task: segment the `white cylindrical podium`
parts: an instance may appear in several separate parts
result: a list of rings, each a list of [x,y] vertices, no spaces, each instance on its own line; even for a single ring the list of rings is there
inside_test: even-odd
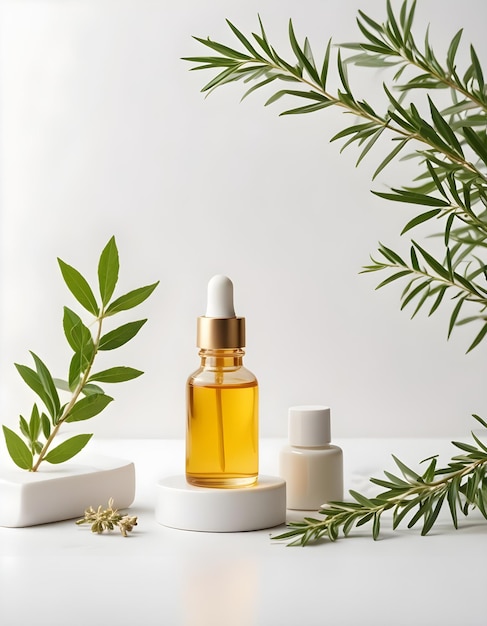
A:
[[[257,483],[250,487],[231,489],[198,487],[188,484],[183,475],[166,477],[157,483],[156,508],[156,521],[165,526],[185,530],[211,532],[234,532],[258,530],[277,526],[286,522],[286,484],[281,478],[268,476],[259,476]]]

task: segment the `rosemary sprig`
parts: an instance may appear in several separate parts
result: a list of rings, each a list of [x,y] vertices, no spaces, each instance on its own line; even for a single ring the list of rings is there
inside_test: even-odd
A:
[[[409,516],[407,527],[411,528],[421,521],[422,525],[421,535],[426,535],[434,525],[445,501],[448,505],[454,527],[458,529],[458,512],[468,516],[470,508],[477,508],[487,520],[487,446],[472,432],[475,445],[458,442],[451,443],[463,452],[453,457],[446,467],[437,468],[437,456],[426,459],[429,463],[425,471],[420,475],[393,455],[394,460],[400,472],[400,476],[384,471],[385,478],[370,478],[372,483],[386,489],[373,498],[369,498],[353,490],[349,492],[354,500],[349,502],[331,502],[320,509],[321,519],[306,517],[303,521],[288,523],[289,530],[272,538],[276,540],[292,540],[288,545],[305,545],[323,538],[333,541],[338,540],[340,532],[346,538],[353,529],[371,523],[373,539],[377,539],[380,535],[382,514],[392,511],[392,526],[394,530]],[[486,429],[487,423],[477,415],[472,416]]]
[[[123,537],[127,537],[129,531],[130,533],[137,524],[137,517],[121,514],[117,509],[113,508],[114,500],[110,498],[108,504],[108,508],[104,509],[100,504],[96,510],[91,506],[86,509],[84,517],[76,521],[76,525],[91,524],[91,530],[93,533],[100,534],[106,531],[111,531],[118,527]]]
[[[362,41],[337,45],[336,66],[339,87],[335,92],[329,87],[331,70],[332,48],[330,39],[318,64],[308,39],[299,42],[291,19],[288,32],[292,58],[285,60],[271,43],[259,17],[259,32],[246,36],[227,19],[230,30],[238,42],[237,48],[196,36],[197,41],[211,51],[211,55],[184,57],[193,64],[192,70],[216,70],[217,74],[201,90],[207,94],[224,85],[240,81],[250,85],[241,99],[260,89],[268,89],[279,82],[285,85],[267,98],[266,105],[285,99],[298,100],[299,106],[283,110],[281,115],[317,113],[330,107],[337,107],[356,120],[336,134],[330,141],[343,141],[342,150],[353,145],[359,148],[357,165],[388,136],[394,145],[380,161],[373,175],[373,180],[393,161],[399,158],[417,159],[419,171],[412,184],[392,189],[388,192],[376,191],[376,195],[386,200],[419,206],[418,214],[404,225],[401,235],[428,223],[440,224],[445,253],[440,261],[424,246],[411,241],[411,266],[407,267],[391,246],[379,246],[380,258],[365,268],[365,272],[385,271],[391,275],[378,285],[384,286],[398,279],[408,280],[401,298],[403,308],[410,303],[415,305],[413,316],[425,306],[431,314],[451,298],[452,306],[448,336],[456,324],[481,323],[468,350],[477,346],[487,334],[487,266],[485,254],[487,231],[487,90],[481,65],[474,47],[469,45],[469,61],[462,72],[457,63],[457,53],[461,43],[462,30],[458,31],[450,42],[444,63],[440,61],[430,42],[428,29],[420,46],[413,32],[416,3],[405,0],[397,14],[386,0],[386,20],[380,23],[360,10],[357,21]],[[393,77],[382,86],[388,109],[383,114],[365,98],[354,94],[348,75],[349,65],[359,66],[363,72],[371,68],[394,68]],[[466,302],[477,312],[460,320],[459,313]],[[442,106],[435,102],[435,95],[440,89],[443,95]],[[405,102],[412,94],[422,102]],[[444,106],[444,95],[450,95],[451,103]],[[350,49],[355,54],[345,58]]]

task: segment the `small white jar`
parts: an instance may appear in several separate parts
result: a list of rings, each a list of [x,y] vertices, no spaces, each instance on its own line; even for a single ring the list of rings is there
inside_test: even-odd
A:
[[[288,509],[316,511],[326,502],[343,500],[343,453],[339,447],[331,444],[330,409],[324,406],[304,405],[289,408],[288,427],[289,444],[280,451],[279,466],[280,475],[286,482],[286,505]]]

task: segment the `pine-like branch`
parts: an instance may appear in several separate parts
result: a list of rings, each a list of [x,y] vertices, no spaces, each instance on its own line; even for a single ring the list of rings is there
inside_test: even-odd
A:
[[[450,320],[449,335],[465,302],[477,308],[476,314],[457,321],[462,324],[479,319],[485,321],[469,348],[477,346],[487,333],[486,311],[487,303],[487,264],[485,258],[487,226],[487,92],[480,63],[474,48],[470,47],[470,65],[461,73],[456,60],[462,33],[461,29],[452,39],[444,63],[440,62],[431,45],[428,30],[421,48],[416,42],[413,27],[416,5],[406,0],[397,15],[386,1],[386,20],[381,24],[360,10],[357,22],[363,41],[338,45],[336,68],[340,88],[333,94],[328,85],[331,68],[331,40],[327,45],[321,64],[317,64],[308,39],[300,44],[290,20],[288,35],[293,58],[286,61],[270,42],[260,19],[260,32],[247,37],[232,23],[228,23],[242,50],[207,39],[196,38],[198,42],[211,49],[216,56],[187,57],[196,70],[218,69],[218,74],[202,88],[208,94],[220,86],[239,81],[251,84],[243,98],[259,89],[280,83],[293,85],[276,90],[266,101],[266,106],[284,98],[298,100],[299,106],[284,110],[281,115],[314,113],[334,106],[353,116],[355,121],[336,134],[330,141],[342,141],[342,150],[354,144],[358,149],[357,165],[389,135],[394,146],[380,161],[373,175],[374,180],[392,161],[402,158],[416,158],[421,169],[412,184],[376,194],[384,199],[419,206],[422,210],[405,224],[401,236],[433,219],[443,227],[441,234],[445,248],[443,261],[438,261],[423,248],[413,243],[414,261],[418,251],[426,263],[426,268],[404,268],[382,282],[383,286],[412,272],[424,281],[417,284],[408,283],[402,295],[402,308],[413,301],[417,304],[413,317],[431,297],[435,296],[430,315],[440,306],[447,289],[455,288],[456,304]],[[352,64],[375,68],[398,66],[390,84],[383,84],[389,109],[382,115],[366,99],[355,96],[348,75],[348,67]],[[440,89],[450,92],[452,104],[441,110],[431,96]],[[426,106],[405,103],[406,96],[427,92]],[[398,269],[375,261],[366,271]],[[343,59],[343,52],[352,49],[355,55]]]

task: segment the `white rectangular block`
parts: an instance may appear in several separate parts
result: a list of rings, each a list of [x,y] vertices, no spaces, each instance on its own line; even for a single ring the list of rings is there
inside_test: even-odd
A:
[[[14,467],[10,468],[0,467],[0,526],[11,527],[22,527],[53,522],[83,516],[85,509],[90,506],[97,508],[100,504],[106,507],[110,498],[114,499],[114,508],[123,509],[131,505],[135,496],[135,468],[133,462],[102,456],[87,456],[82,464],[66,464],[55,466],[46,464],[34,473],[19,469]]]

